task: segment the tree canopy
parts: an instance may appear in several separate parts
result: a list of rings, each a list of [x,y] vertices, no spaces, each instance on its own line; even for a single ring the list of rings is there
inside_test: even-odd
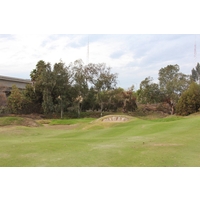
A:
[[[192,75],[187,75],[180,72],[180,67],[177,65],[169,65],[159,70],[157,84],[150,75],[140,82],[140,88],[135,92],[134,85],[127,90],[117,87],[118,79],[118,74],[111,72],[111,68],[104,63],[100,63],[96,64],[92,63],[85,65],[81,59],[67,65],[61,60],[53,65],[51,63],[41,60],[37,63],[35,68],[30,72],[30,76],[33,83],[32,85],[28,85],[24,91],[20,91],[16,86],[13,86],[10,97],[8,99],[8,106],[13,113],[25,113],[32,112],[48,114],[57,113],[61,112],[61,118],[64,112],[75,112],[79,118],[82,111],[93,110],[99,110],[102,116],[103,111],[115,111],[119,110],[125,112],[133,111],[137,109],[137,102],[144,104],[149,104],[168,103],[171,109],[171,114],[175,114],[175,107],[179,114],[195,112],[198,108],[198,102],[194,105],[195,109],[189,111],[186,108],[187,105],[194,101],[193,97],[197,99],[197,85],[191,82],[200,80],[200,67],[199,62],[194,70],[192,68]]]
[[[140,88],[137,93],[138,93],[138,99],[140,102],[145,104],[146,103],[157,103],[161,101],[161,93],[159,87],[159,85],[155,83],[153,83],[153,79],[152,77],[148,77],[144,79],[140,84]]]
[[[102,114],[103,110],[110,109],[116,107],[113,104],[117,103],[113,94],[117,94],[119,91],[116,86],[117,84],[117,74],[111,72],[111,68],[104,63],[93,64],[93,62],[85,66],[83,62],[80,58],[67,66],[60,59],[60,62],[56,63],[52,67],[50,63],[41,60],[36,64],[36,68],[31,71],[30,76],[33,82],[33,86],[29,86],[26,90],[24,94],[27,97],[32,97],[32,102],[38,105],[40,105],[40,109],[44,114],[48,114],[57,112],[70,111],[74,110],[80,116],[81,109],[88,110],[99,109]]]
[[[193,80],[196,82],[198,82],[200,85],[200,65],[198,62],[196,66],[196,67],[192,69],[192,75],[191,75]]]
[[[171,114],[174,114],[175,110],[175,105],[183,92],[188,88],[191,82],[190,76],[188,75],[182,74],[184,73],[179,72],[180,69],[178,65],[169,65],[165,67],[160,69],[159,71],[159,75],[158,80],[159,80],[160,92],[161,92],[163,96],[165,101],[171,106]]]

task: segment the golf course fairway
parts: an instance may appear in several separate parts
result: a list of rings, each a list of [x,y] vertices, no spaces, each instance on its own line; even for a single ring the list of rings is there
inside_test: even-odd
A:
[[[104,121],[90,118],[76,119],[48,120],[48,123],[42,123],[38,126],[33,127],[23,126],[19,124],[13,125],[3,124],[3,120],[9,120],[3,117],[0,118],[0,167],[27,167],[31,166],[46,167],[67,167],[72,166],[77,167],[81,166],[88,167],[169,167],[200,167],[200,115],[192,115],[187,117],[183,117],[171,116],[164,118],[148,120],[133,117],[126,121]]]

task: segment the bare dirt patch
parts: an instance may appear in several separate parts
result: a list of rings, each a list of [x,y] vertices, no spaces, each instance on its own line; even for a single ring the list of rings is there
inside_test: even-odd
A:
[[[16,129],[16,125],[8,125],[6,126],[1,126],[0,130],[0,134],[7,134],[9,131],[9,134],[21,133],[19,132],[21,131]]]
[[[36,127],[40,126],[34,119],[28,118],[24,118],[22,125],[30,127]]]

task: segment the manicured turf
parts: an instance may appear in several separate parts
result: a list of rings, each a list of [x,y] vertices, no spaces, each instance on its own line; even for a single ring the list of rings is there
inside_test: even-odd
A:
[[[13,126],[0,126],[0,166],[113,166],[138,166],[161,167],[168,166],[172,167],[177,166],[200,166],[200,115],[187,117],[178,117],[174,116],[161,119],[145,120],[134,118],[128,122],[117,123],[109,122],[106,123],[99,120],[89,119],[65,120],[52,120],[47,124],[37,127]]]
[[[67,119],[69,120],[61,119],[57,119],[51,120],[49,124],[54,125],[68,125],[82,123],[80,124],[90,122],[94,120],[93,118],[84,118],[82,119]]]

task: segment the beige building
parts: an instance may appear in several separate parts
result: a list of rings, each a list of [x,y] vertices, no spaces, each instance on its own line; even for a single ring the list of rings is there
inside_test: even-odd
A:
[[[4,92],[6,92],[8,94],[10,91],[13,85],[15,85],[20,89],[25,89],[26,85],[28,84],[32,84],[31,80],[29,79],[13,78],[15,77],[1,76],[0,74],[0,86],[1,86],[5,87]]]

